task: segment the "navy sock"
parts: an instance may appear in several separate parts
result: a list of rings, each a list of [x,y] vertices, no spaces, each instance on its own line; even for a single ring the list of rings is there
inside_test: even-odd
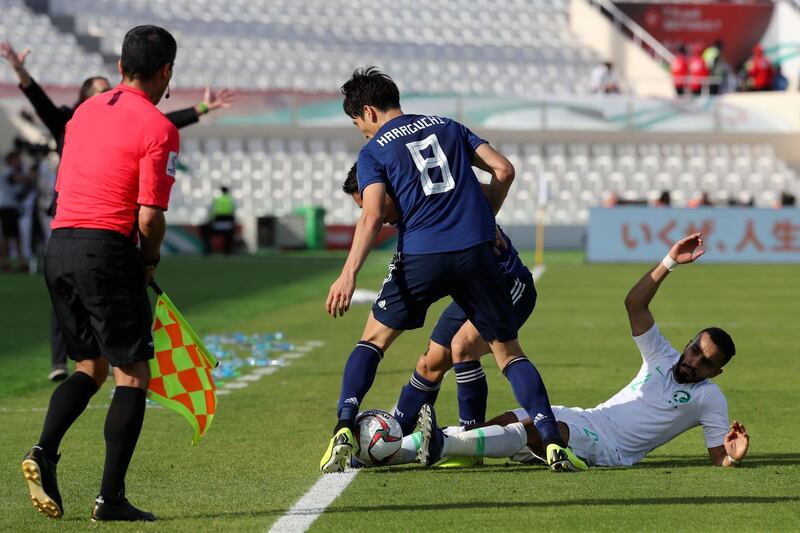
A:
[[[488,392],[488,386],[485,374],[479,361],[456,362],[453,366],[456,376],[460,425],[465,426],[485,423]]]
[[[419,411],[424,404],[434,404],[441,386],[441,382],[436,383],[430,381],[423,377],[415,370],[412,375],[408,383],[401,389],[401,393],[393,414],[400,424],[404,436],[413,433],[417,423]]]
[[[546,446],[551,443],[563,446],[554,415],[552,411],[545,386],[538,372],[532,363],[525,357],[518,357],[507,364],[503,371],[504,374],[511,384],[515,396],[519,405],[525,409]]]
[[[337,413],[339,421],[336,427],[335,431],[343,427],[353,428],[360,404],[374,381],[378,366],[383,357],[383,351],[375,345],[365,341],[360,341],[351,353],[345,366],[343,374],[341,390]]]

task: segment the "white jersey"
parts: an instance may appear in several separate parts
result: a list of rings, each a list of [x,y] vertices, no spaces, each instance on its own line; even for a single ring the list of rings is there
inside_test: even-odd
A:
[[[681,356],[663,337],[658,327],[654,325],[650,330],[634,339],[642,355],[643,362],[637,375],[629,384],[607,401],[594,408],[583,411],[584,415],[590,419],[603,440],[608,440],[618,451],[620,463],[624,465],[632,465],[643,459],[649,452],[688,430],[699,425],[703,427],[706,447],[711,448],[723,445],[729,422],[726,399],[717,385],[707,380],[696,383],[679,383],[675,380],[672,369]]]

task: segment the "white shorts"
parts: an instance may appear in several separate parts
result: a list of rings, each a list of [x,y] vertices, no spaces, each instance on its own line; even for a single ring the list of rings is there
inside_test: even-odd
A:
[[[556,419],[569,427],[570,432],[568,445],[578,457],[582,458],[589,466],[619,466],[623,465],[618,449],[605,437],[602,430],[591,415],[580,408],[569,408],[562,406],[551,406]]]

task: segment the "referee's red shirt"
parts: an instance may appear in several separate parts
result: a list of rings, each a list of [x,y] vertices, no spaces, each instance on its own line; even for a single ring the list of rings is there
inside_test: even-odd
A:
[[[155,206],[166,210],[175,176],[179,145],[179,135],[177,129],[152,103],[144,92],[129,86],[120,84],[111,91],[95,96],[80,105],[66,127],[64,147],[56,184],[58,195],[57,210],[51,228],[88,228],[112,230],[136,238],[137,212],[140,205]]]

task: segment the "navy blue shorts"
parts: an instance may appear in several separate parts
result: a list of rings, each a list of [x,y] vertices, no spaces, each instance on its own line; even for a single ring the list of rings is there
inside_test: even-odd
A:
[[[374,317],[387,327],[397,330],[408,330],[420,328],[424,325],[427,310],[433,303],[446,296],[451,296],[486,341],[498,340],[504,342],[517,339],[517,321],[515,317],[512,300],[494,253],[494,244],[486,242],[462,251],[415,255],[395,254],[382,288],[372,309]]]
[[[513,276],[503,276],[506,284],[506,289],[511,295],[516,328],[520,329],[531,315],[536,305],[537,295],[532,275],[529,271],[527,275]],[[456,334],[468,319],[466,314],[454,300],[442,313],[431,335],[431,340],[442,346],[450,349],[452,340]]]

